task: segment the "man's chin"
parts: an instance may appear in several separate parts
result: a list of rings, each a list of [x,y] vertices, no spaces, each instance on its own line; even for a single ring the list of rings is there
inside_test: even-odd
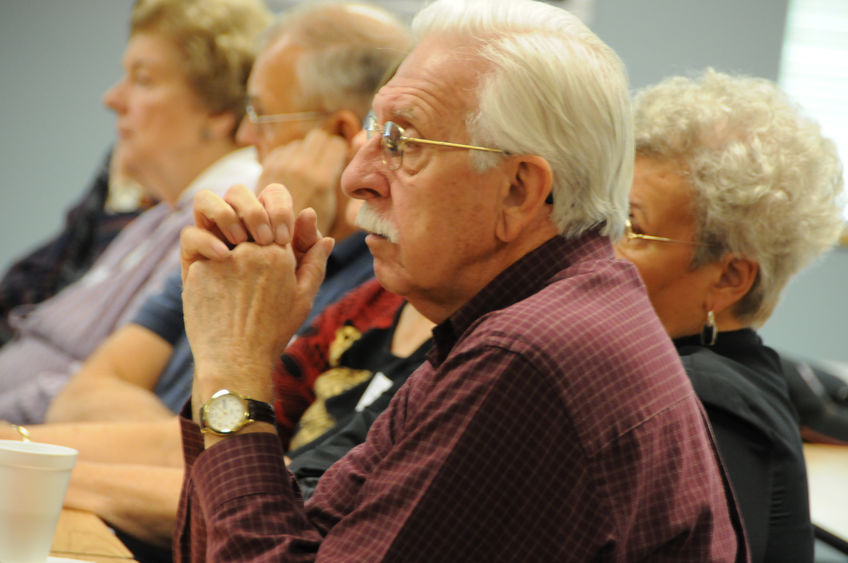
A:
[[[410,290],[408,282],[398,271],[394,264],[382,258],[378,255],[374,256],[374,272],[377,279],[384,288],[393,293],[403,296]]]

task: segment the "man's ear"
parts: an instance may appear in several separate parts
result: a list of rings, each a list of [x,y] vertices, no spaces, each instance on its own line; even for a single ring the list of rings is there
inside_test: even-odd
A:
[[[755,260],[736,254],[725,254],[718,262],[719,269],[717,277],[710,287],[710,303],[715,314],[718,315],[727,310],[726,314],[731,314],[734,305],[748,293],[756,280],[759,267]]]
[[[550,165],[543,157],[536,155],[507,156],[506,168],[508,183],[502,188],[501,212],[496,230],[497,237],[505,243],[516,239],[527,225],[549,212],[549,207],[545,201],[551,191],[553,178]]]
[[[330,115],[324,123],[323,128],[329,133],[343,138],[347,143],[351,147],[354,137],[358,134],[362,128],[362,123],[358,117],[350,110],[339,110]]]

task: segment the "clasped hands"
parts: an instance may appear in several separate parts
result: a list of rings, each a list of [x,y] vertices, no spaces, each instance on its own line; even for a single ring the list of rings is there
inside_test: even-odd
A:
[[[181,258],[185,327],[195,361],[194,402],[196,407],[219,389],[226,388],[260,400],[272,401],[271,374],[273,363],[309,313],[313,298],[323,279],[327,259],[333,247],[333,239],[322,236],[317,227],[316,214],[311,208],[294,215],[290,193],[281,184],[269,184],[258,197],[246,186],[233,186],[222,199],[211,191],[201,191],[194,197],[194,224],[181,232]]]

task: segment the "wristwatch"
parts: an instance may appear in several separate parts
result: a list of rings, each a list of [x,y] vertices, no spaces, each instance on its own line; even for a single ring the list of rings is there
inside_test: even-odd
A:
[[[200,415],[200,426],[202,432],[211,432],[218,435],[229,435],[237,432],[245,426],[254,422],[266,422],[274,425],[276,420],[273,406],[269,403],[247,398],[226,389],[221,389],[210,397],[201,408]]]

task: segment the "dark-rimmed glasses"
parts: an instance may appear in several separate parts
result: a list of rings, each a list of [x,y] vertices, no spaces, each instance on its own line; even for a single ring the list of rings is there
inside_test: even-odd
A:
[[[442,141],[437,141],[405,136],[403,128],[392,121],[388,121],[381,125],[377,122],[375,114],[371,111],[366,117],[363,127],[369,140],[375,135],[379,135],[381,139],[381,152],[383,162],[389,170],[398,170],[402,165],[406,145],[410,143],[416,143],[460,149],[473,150],[500,153],[506,155],[510,153],[500,149]]]

